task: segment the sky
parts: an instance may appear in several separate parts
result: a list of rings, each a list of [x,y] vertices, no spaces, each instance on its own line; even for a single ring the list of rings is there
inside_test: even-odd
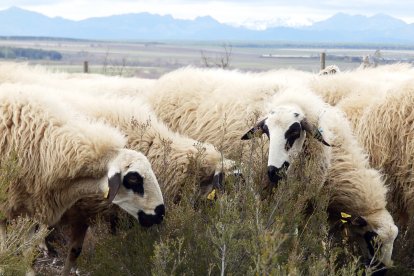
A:
[[[0,10],[15,6],[34,11],[53,17],[57,16],[74,20],[118,14],[146,12],[163,15],[170,14],[175,18],[186,19],[193,19],[198,16],[211,16],[220,22],[238,26],[244,26],[255,29],[285,25],[289,26],[308,25],[316,21],[324,20],[338,12],[342,12],[350,14],[359,14],[369,16],[379,13],[387,14],[410,23],[414,23],[414,0],[236,0],[223,0],[219,1],[207,0],[0,0]]]

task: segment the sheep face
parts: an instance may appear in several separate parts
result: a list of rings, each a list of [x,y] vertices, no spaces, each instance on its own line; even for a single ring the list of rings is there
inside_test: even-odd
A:
[[[385,272],[384,268],[392,266],[392,262],[391,258],[393,249],[393,245],[398,233],[398,227],[395,225],[391,216],[385,209],[376,213],[363,217],[360,216],[349,220],[346,224],[350,234],[354,235],[354,239],[358,242],[365,259],[366,264],[374,263]]]
[[[122,149],[116,158],[110,163],[108,176],[110,189],[109,196],[109,200],[113,200],[113,203],[119,206],[137,219],[142,226],[148,227],[162,222],[165,212],[163,197],[157,180],[153,172],[150,164],[147,158],[142,154],[132,150]]]
[[[265,119],[259,122],[242,137],[242,140],[250,139],[256,135],[266,134],[270,140],[269,145],[268,172],[268,176],[272,184],[276,185],[279,180],[283,178],[291,162],[302,150],[304,141],[306,137],[306,133],[310,134],[326,145],[330,145],[325,142],[317,128],[308,122],[303,111],[299,107],[295,106],[284,105],[273,108]]]

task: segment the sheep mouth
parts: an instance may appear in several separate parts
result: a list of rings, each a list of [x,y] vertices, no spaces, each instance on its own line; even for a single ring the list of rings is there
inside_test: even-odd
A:
[[[165,213],[165,209],[164,205],[160,205],[155,208],[155,214],[146,214],[145,212],[141,211],[138,212],[138,220],[141,226],[146,227],[148,227],[147,228],[152,226],[155,224],[159,224],[163,221]]]

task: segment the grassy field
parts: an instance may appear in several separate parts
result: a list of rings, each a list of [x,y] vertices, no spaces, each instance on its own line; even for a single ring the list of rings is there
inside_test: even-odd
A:
[[[31,61],[29,63],[40,63],[52,68],[73,72],[83,72],[83,61],[89,61],[90,72],[150,78],[156,78],[163,74],[180,67],[191,65],[196,66],[205,66],[202,56],[206,57],[212,65],[225,55],[225,44],[230,55],[230,68],[245,70],[259,71],[284,68],[292,68],[307,71],[318,72],[320,67],[319,56],[321,52],[326,52],[327,56],[326,65],[335,64],[339,66],[341,70],[356,69],[360,64],[359,59],[367,55],[373,55],[379,47],[372,46],[361,49],[347,47],[339,45],[324,45],[328,47],[300,45],[267,44],[259,45],[236,42],[223,44],[219,42],[204,43],[190,42],[121,42],[99,41],[31,39],[19,40],[8,40],[2,39],[0,43],[0,47],[17,47],[59,51],[63,57],[60,61],[41,60]],[[414,50],[406,49],[399,50],[391,49],[381,49],[381,56],[391,61],[414,61]]]

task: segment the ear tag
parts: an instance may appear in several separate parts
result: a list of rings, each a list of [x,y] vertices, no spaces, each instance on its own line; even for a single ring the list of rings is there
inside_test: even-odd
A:
[[[345,224],[346,223],[350,222],[350,218],[352,217],[351,215],[344,212],[341,212],[341,222]]]
[[[214,189],[207,195],[207,199],[210,200],[214,200],[216,196],[216,189]]]
[[[109,193],[109,186],[106,186],[103,192],[104,198],[107,199],[108,199]]]

